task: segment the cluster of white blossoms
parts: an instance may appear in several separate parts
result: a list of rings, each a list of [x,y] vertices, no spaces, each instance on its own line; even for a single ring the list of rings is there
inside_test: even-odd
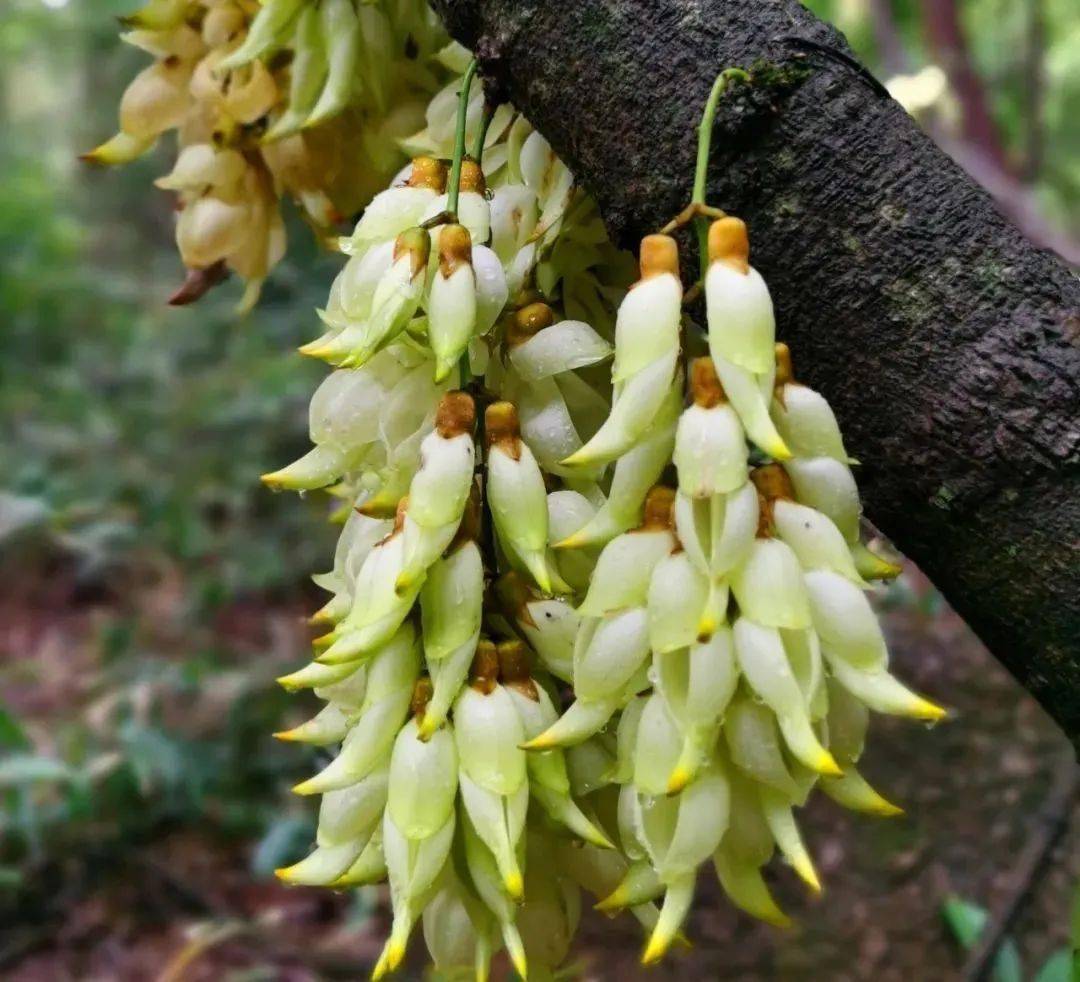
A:
[[[637,263],[609,241],[596,206],[538,132],[511,105],[490,106],[471,60],[417,0],[149,0],[125,38],[156,57],[124,93],[120,133],[89,156],[104,163],[133,159],[174,128],[181,148],[173,172],[157,183],[180,194],[177,240],[191,274],[178,300],[194,299],[231,269],[249,281],[248,303],[285,246],[278,199],[291,194],[320,228],[369,202],[339,249],[348,257],[320,314],[323,332],[300,350],[333,368],[310,402],[311,452],[263,480],[274,489],[327,490],[340,500],[343,525],[331,571],[314,578],[331,596],[312,621],[325,626],[310,663],[279,681],[290,690],[310,689],[326,705],[313,719],[277,736],[325,748],[325,767],[295,790],[322,796],[315,851],[279,874],[285,882],[341,888],[389,880],[394,923],[374,976],[397,969],[418,923],[438,969],[484,977],[501,947],[521,977],[550,978],[568,953],[585,890],[603,912],[629,911],[646,929],[645,962],[657,961],[681,935],[701,865],[709,862],[734,905],[773,924],[786,924],[761,872],[777,850],[813,891],[821,887],[793,815],[816,786],[845,807],[881,815],[898,813],[857,771],[870,710],[935,721],[944,712],[895,680],[866,588],[898,571],[860,543],[860,500],[837,422],[824,397],[795,380],[764,280],[750,265],[746,225],[705,206],[700,197],[672,226],[711,217],[702,282],[707,333],[687,315],[677,239],[662,233],[644,238]]]
[[[168,131],[176,131],[179,151],[173,172],[156,182],[159,188],[178,192],[177,245],[189,275],[171,302],[190,303],[232,272],[248,283],[241,309],[255,304],[263,281],[286,251],[280,199],[290,197],[300,204],[306,218],[323,237],[342,217],[357,212],[400,166],[402,142],[423,126],[425,107],[452,72],[439,58],[448,37],[432,11],[420,0],[230,0],[151,0],[140,10],[121,21],[128,30],[121,39],[149,53],[155,60],[132,80],[120,101],[118,134],[83,157],[96,164],[124,164],[148,152]]]
[[[761,873],[777,849],[814,891],[820,884],[793,815],[816,786],[845,807],[883,815],[899,813],[856,770],[871,710],[934,721],[943,713],[888,674],[886,645],[866,593],[868,581],[897,571],[859,543],[859,499],[837,423],[824,398],[794,380],[787,346],[776,344],[772,303],[763,279],[750,265],[746,225],[724,216],[708,228],[707,339],[685,316],[677,242],[671,235],[649,235],[641,243],[638,278],[627,290],[593,207],[542,137],[508,107],[488,113],[469,88],[459,118],[483,149],[448,168],[455,101],[442,92],[431,104],[423,152],[371,203],[342,248],[350,257],[331,289],[322,335],[300,350],[335,367],[311,402],[311,452],[263,481],[277,489],[330,488],[348,507],[333,569],[315,580],[333,596],[314,619],[328,625],[311,663],[280,681],[289,689],[311,688],[326,704],[318,716],[278,736],[328,748],[328,763],[296,791],[322,795],[315,852],[278,874],[289,883],[343,887],[389,880],[394,923],[374,976],[398,968],[417,922],[436,966],[486,976],[493,954],[504,946],[519,975],[547,979],[567,955],[585,889],[603,911],[629,910],[647,929],[644,962],[656,961],[680,937],[701,864],[710,861],[733,904],[767,922],[785,924]]]

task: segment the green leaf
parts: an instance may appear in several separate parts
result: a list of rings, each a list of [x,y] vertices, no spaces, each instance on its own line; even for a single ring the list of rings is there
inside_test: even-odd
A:
[[[942,906],[942,915],[956,939],[965,950],[973,948],[979,940],[989,915],[985,909],[954,895],[946,899]],[[1022,964],[1017,947],[1011,939],[1005,938],[999,947],[994,966],[993,979],[997,982],[1023,982]]]
[[[30,742],[16,716],[0,702],[0,747],[25,749],[30,747]]]
[[[1042,967],[1033,982],[1073,982],[1080,970],[1080,958],[1070,950],[1063,948],[1052,954]]]

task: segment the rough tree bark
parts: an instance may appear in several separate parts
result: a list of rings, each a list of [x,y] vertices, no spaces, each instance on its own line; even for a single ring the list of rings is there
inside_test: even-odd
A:
[[[478,52],[485,78],[524,111],[598,200],[611,233],[626,246],[661,225],[688,201],[692,183],[695,126],[714,74],[725,66],[753,68],[753,81],[727,94],[718,114],[708,200],[749,221],[756,264],[774,291],[780,335],[792,346],[797,373],[832,401],[852,452],[864,462],[857,474],[869,518],[919,564],[994,652],[1075,741],[1080,741],[1080,291],[1073,274],[1049,254],[1035,249],[996,212],[989,198],[919,131],[902,109],[853,66],[805,40],[848,54],[844,39],[792,0],[433,0],[454,36]]]

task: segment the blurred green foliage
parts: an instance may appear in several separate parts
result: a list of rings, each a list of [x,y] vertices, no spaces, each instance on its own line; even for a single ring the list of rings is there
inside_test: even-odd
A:
[[[4,691],[43,693],[78,679],[78,694],[46,709],[0,709],[0,896],[51,857],[138,841],[167,825],[202,823],[218,834],[269,837],[257,860],[264,873],[297,851],[302,837],[284,835],[276,818],[287,782],[305,766],[303,753],[270,741],[287,702],[257,655],[260,631],[241,653],[213,629],[214,618],[240,602],[267,609],[295,596],[303,580],[326,564],[334,542],[324,502],[274,495],[260,487],[258,474],[306,450],[306,404],[322,372],[293,351],[315,331],[313,308],[323,299],[337,260],[319,253],[307,229],[292,218],[289,261],[277,271],[257,311],[239,323],[232,313],[240,287],[229,283],[196,307],[170,310],[163,302],[183,275],[172,240],[171,201],[150,182],[168,167],[170,146],[123,170],[96,172],[76,158],[114,130],[118,94],[146,58],[118,42],[115,16],[129,5],[109,0],[50,7],[39,0],[8,0],[0,24],[0,320],[4,349],[0,365],[0,569],[11,592],[26,586],[26,635],[13,634],[0,674]],[[96,619],[62,634],[72,646],[68,663],[41,665],[16,640],[56,628],[69,607],[94,609]],[[147,589],[168,584],[168,612],[143,606]],[[92,649],[82,661],[76,645]]]
[[[1047,221],[1075,235],[1080,227],[1080,91],[1080,7],[1072,0],[827,0],[802,0],[804,5],[842,30],[860,58],[886,82],[894,70],[910,74],[936,62],[927,42],[925,14],[928,2],[955,5],[970,58],[983,86],[990,110],[1009,159],[1021,170],[1036,138],[1038,163],[1029,181]],[[900,51],[886,53],[882,40],[882,20],[895,31]],[[1033,121],[1028,101],[1035,85],[1038,121]],[[898,69],[888,63],[898,57],[902,64]]]

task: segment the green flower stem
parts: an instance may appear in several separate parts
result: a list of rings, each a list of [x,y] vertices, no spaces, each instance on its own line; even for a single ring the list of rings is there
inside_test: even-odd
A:
[[[707,172],[711,146],[711,140],[718,103],[733,78],[746,83],[751,79],[745,70],[737,68],[728,68],[721,71],[714,82],[703,112],[701,121],[698,127],[698,147],[692,198],[690,204],[705,206]],[[708,269],[708,218],[699,215],[694,221],[697,230],[701,276],[703,281]]]
[[[451,169],[448,181],[448,200],[447,211],[456,217],[459,198],[462,163],[465,153],[467,109],[472,81],[478,66],[477,60],[473,57],[463,75],[459,97],[454,150]]]
[[[497,106],[488,102],[485,99],[479,131],[476,140],[472,157],[477,163],[482,165],[483,154],[487,135],[495,110]]]

